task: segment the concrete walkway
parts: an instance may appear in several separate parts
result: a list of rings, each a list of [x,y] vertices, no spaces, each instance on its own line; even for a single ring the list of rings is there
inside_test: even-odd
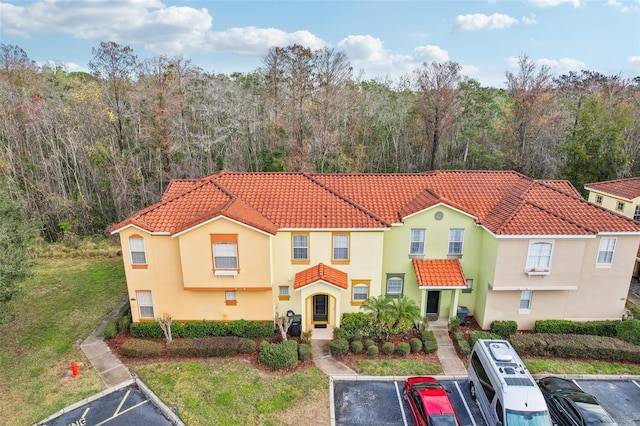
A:
[[[330,344],[331,340],[325,339],[312,339],[311,343],[312,349],[312,359],[315,365],[328,376],[356,376],[357,373],[333,357],[330,352]]]
[[[108,345],[104,341],[104,331],[105,327],[110,320],[119,313],[120,309],[126,304],[129,298],[125,298],[118,304],[110,314],[106,316],[94,331],[83,342],[80,347],[88,359],[90,363],[99,375],[108,389],[124,382],[133,379],[129,371],[112,352]]]

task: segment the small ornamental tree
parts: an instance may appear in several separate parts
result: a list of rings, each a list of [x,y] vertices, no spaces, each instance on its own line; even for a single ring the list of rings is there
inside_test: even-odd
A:
[[[275,316],[275,322],[277,327],[280,332],[283,342],[288,340],[287,334],[290,327],[293,321],[293,317],[278,314],[280,313],[276,309]]]
[[[172,343],[171,325],[172,319],[170,315],[166,314],[165,313],[162,317],[158,317],[157,320],[165,336],[168,345]]]

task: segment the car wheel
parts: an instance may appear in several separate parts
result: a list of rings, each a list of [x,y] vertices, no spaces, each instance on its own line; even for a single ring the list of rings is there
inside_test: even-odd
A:
[[[474,402],[477,402],[476,397],[476,390],[474,385],[473,382],[470,382],[469,385],[469,390],[471,397]]]

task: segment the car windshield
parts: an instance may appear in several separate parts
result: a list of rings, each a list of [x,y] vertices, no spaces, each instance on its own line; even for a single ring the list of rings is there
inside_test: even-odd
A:
[[[507,408],[506,412],[506,416],[504,424],[506,426],[548,426],[552,424],[548,411],[529,412],[509,410]]]
[[[580,410],[584,418],[586,425],[592,425],[605,424],[614,425],[616,424],[610,416],[599,405],[595,404],[580,402],[576,402],[576,404]]]
[[[429,425],[438,426],[457,426],[458,424],[456,417],[452,414],[442,414],[438,415],[429,415]]]

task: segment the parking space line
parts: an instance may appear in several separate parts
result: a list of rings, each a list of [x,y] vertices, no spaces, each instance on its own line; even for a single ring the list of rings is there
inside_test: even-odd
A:
[[[406,417],[404,410],[402,398],[399,391],[398,382],[394,381],[397,396],[402,415],[404,424],[404,426],[408,426],[408,425]]]
[[[640,388],[640,384],[634,380],[632,380],[632,384],[633,383],[638,387]]]
[[[473,426],[477,426],[474,419],[470,409],[462,392],[459,386],[458,381],[454,381],[456,387],[467,412],[471,421],[473,425]]]

